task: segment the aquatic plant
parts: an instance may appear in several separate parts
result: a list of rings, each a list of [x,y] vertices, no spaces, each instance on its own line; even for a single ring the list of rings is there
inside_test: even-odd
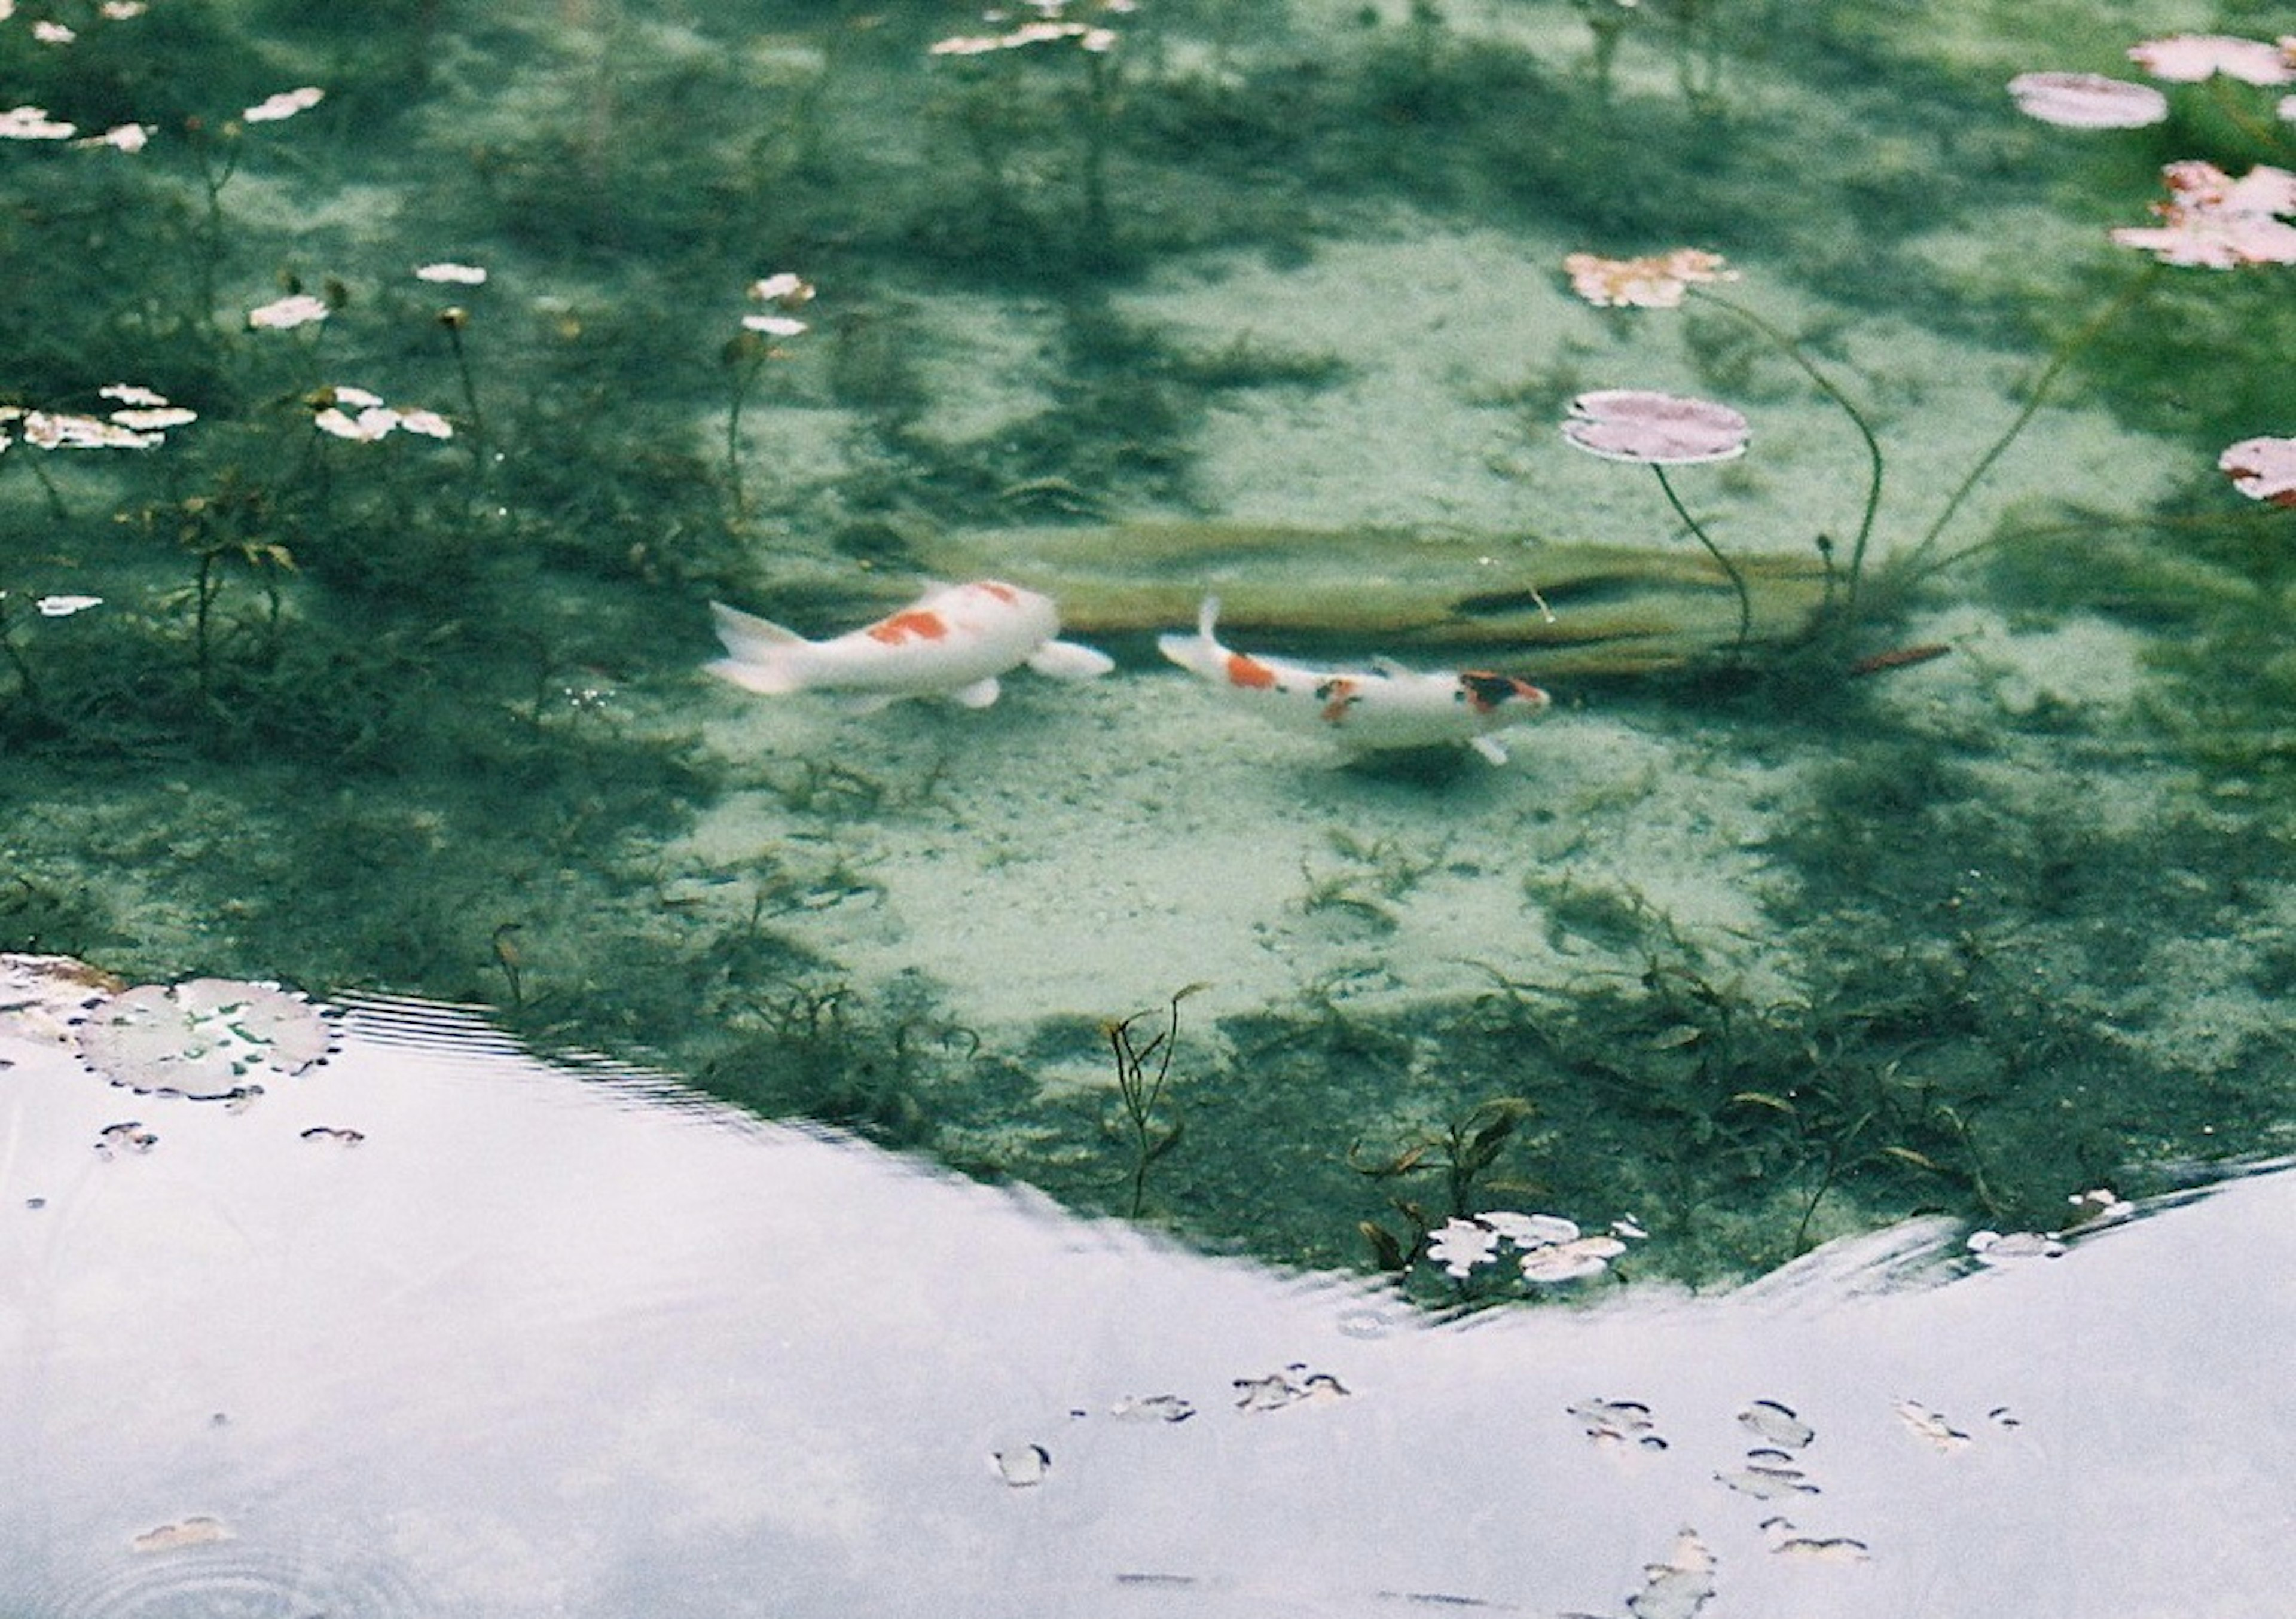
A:
[[[766,307],[761,312],[742,317],[739,332],[726,343],[722,356],[733,377],[725,437],[725,476],[736,519],[748,515],[742,469],[742,422],[750,391],[765,364],[788,356],[775,343],[804,334],[810,324],[791,314],[815,298],[816,287],[791,273],[781,272],[751,282],[749,298]]]
[[[1120,1126],[1131,1153],[1128,1216],[1137,1220],[1144,1208],[1146,1182],[1151,1167],[1180,1142],[1185,1123],[1165,1108],[1165,1092],[1177,1047],[1181,1002],[1210,986],[1200,983],[1185,986],[1169,997],[1163,1028],[1144,1040],[1135,1035],[1134,1027],[1153,1014],[1141,1013],[1103,1024],[1102,1032],[1114,1059]]]
[[[1668,475],[1668,467],[1708,464],[1734,459],[1744,454],[1751,433],[1746,417],[1730,407],[1708,401],[1647,390],[1608,389],[1582,394],[1572,400],[1561,430],[1569,443],[1596,456],[1650,467],[1669,506],[1728,578],[1738,600],[1738,624],[1734,652],[1742,654],[1752,627],[1752,602],[1745,575],[1682,502]]]
[[[1078,207],[1073,241],[1078,258],[1087,263],[1107,258],[1114,242],[1108,189],[1108,165],[1117,110],[1119,78],[1112,59],[1122,36],[1106,20],[1129,15],[1136,0],[1036,0],[1033,16],[998,33],[948,36],[931,44],[928,53],[939,61],[975,64],[959,116],[993,201],[1002,209],[1013,209],[1012,188],[1005,174],[1007,134],[1014,129],[1014,99],[1026,81],[1027,62],[1052,56],[1071,57],[1081,65],[1083,83],[1070,110]],[[990,63],[1007,65],[1010,71],[989,71]],[[1004,12],[992,12],[993,17],[1010,22]]]

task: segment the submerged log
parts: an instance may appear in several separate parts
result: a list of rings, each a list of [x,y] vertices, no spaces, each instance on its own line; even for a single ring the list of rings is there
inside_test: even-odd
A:
[[[1673,667],[1730,651],[1739,637],[1738,596],[1709,555],[1693,546],[1600,546],[1372,529],[1326,531],[1205,522],[1032,527],[947,534],[915,544],[918,565],[939,577],[999,576],[1048,593],[1059,602],[1066,632],[1086,638],[1187,628],[1206,593],[1221,597],[1221,635],[1238,646],[1364,655],[1426,653],[1496,662],[1527,675],[1627,675]],[[1806,634],[1828,601],[1833,582],[1821,558],[1755,553],[1732,558],[1744,574],[1754,609],[1750,644],[1790,642]]]

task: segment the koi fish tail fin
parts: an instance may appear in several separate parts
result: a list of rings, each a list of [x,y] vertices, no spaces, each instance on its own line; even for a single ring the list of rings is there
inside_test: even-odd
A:
[[[717,602],[711,602],[714,630],[730,656],[706,665],[708,672],[751,691],[767,695],[785,694],[800,689],[806,683],[796,655],[810,644],[804,638],[781,626]]]
[[[1220,603],[1218,595],[1207,595],[1201,602],[1194,634],[1167,633],[1157,637],[1158,650],[1169,662],[1210,678],[1222,678],[1228,653],[1217,639],[1216,629]]]
[[[1055,639],[1046,642],[1026,660],[1030,668],[1051,678],[1070,681],[1092,680],[1111,672],[1115,666],[1113,660],[1095,649],[1081,643]]]

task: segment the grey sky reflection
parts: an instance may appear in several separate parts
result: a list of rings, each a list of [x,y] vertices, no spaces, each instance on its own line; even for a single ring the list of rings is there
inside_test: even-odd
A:
[[[1385,1614],[1442,1599],[1532,1614],[1622,1614],[1675,1600],[1710,1615],[2259,1613],[2278,1600],[2296,1414],[2274,1377],[2296,1324],[2296,1178],[2264,1174],[2041,1259],[1921,1288],[1880,1286],[1906,1250],[1955,1252],[1958,1231],[1900,1233],[1718,1300],[1627,1287],[1601,1304],[1428,1326],[1374,1290],[1198,1256],[844,1142],[534,1061],[444,1010],[361,1007],[342,1021],[342,1051],[242,1110],[108,1088],[51,1043],[0,1043],[0,1612],[29,1619],[104,1614],[811,1615]],[[130,1120],[156,1139],[146,1152],[99,1154],[101,1132]]]

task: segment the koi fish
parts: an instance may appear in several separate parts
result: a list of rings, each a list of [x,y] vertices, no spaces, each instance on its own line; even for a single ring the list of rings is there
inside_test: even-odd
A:
[[[869,712],[908,697],[947,697],[968,707],[987,707],[1000,695],[999,675],[1022,664],[1056,679],[1087,679],[1109,672],[1113,661],[1094,649],[1058,639],[1057,608],[1048,597],[999,581],[981,580],[954,585],[936,585],[914,603],[865,626],[826,641],[813,642],[775,624],[716,602],[711,603],[715,631],[729,655],[707,666],[709,672],[754,692],[774,696],[811,690],[842,694],[857,712]]]
[[[1486,671],[1439,674],[1413,671],[1383,658],[1359,670],[1317,667],[1233,651],[1215,637],[1219,600],[1215,596],[1203,600],[1195,634],[1168,634],[1158,637],[1158,648],[1168,660],[1210,681],[1281,701],[1286,709],[1331,727],[1343,745],[1356,752],[1414,748],[1462,740],[1495,765],[1505,762],[1505,751],[1493,732],[1527,720],[1550,705],[1548,693],[1521,680]]]

